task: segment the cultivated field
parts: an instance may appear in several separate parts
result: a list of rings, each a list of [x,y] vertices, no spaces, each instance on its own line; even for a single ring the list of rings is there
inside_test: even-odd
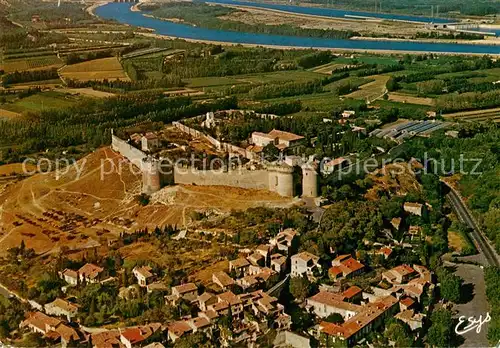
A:
[[[106,79],[109,80],[119,80],[128,81],[130,80],[124,71],[120,63],[116,57],[109,57],[111,58],[106,58],[94,60],[66,66],[61,69],[60,72],[61,76],[65,79],[70,79],[79,81],[102,80]]]
[[[389,98],[390,101],[402,103],[416,104],[420,105],[433,106],[435,101],[431,98],[417,97],[409,95],[398,93],[393,92],[388,94]]]
[[[312,81],[324,77],[323,74],[310,71],[282,71],[256,74],[236,75],[228,77],[203,77],[186,79],[187,87],[193,88],[229,86],[243,84],[251,84],[274,83],[292,81],[303,82]]]
[[[113,97],[117,95],[116,94],[102,91],[95,90],[91,88],[60,88],[62,89],[57,89],[58,92],[68,93],[72,95],[82,95],[86,97],[97,98],[104,98]]]
[[[445,119],[454,120],[466,121],[471,122],[473,121],[478,122],[482,122],[492,120],[497,123],[500,122],[500,108],[495,108],[493,109],[478,110],[472,111],[460,112],[449,114],[442,115]]]
[[[370,79],[375,79],[375,81],[370,82],[361,86],[358,90],[352,93],[347,95],[347,97],[358,99],[362,99],[366,100],[367,99],[371,101],[382,96],[386,90],[386,84],[390,77],[385,75],[377,75],[375,76],[370,76]]]
[[[58,68],[64,65],[61,59],[54,55],[55,56],[48,56],[32,58],[10,60],[6,60],[0,67],[2,69],[7,73],[18,71],[27,71],[47,69],[54,68]]]
[[[7,188],[6,192],[0,195],[0,219],[3,223],[0,227],[0,254],[24,240],[27,246],[33,248],[38,252],[51,252],[64,245],[73,250],[79,250],[99,240],[103,243],[110,237],[114,237],[121,232],[147,227],[151,229],[167,224],[182,226],[190,224],[190,212],[207,210],[227,213],[234,209],[241,210],[256,206],[274,206],[283,207],[291,205],[294,201],[266,191],[245,190],[236,188],[220,187],[180,186],[168,187],[153,195],[151,203],[144,207],[138,204],[136,197],[141,192],[141,175],[135,167],[130,167],[120,155],[107,148],[103,148],[81,160],[66,173],[37,174]]]
[[[325,74],[327,75],[331,75],[334,70],[341,69],[347,66],[348,65],[336,62],[332,62],[327,64],[316,67],[310,70],[311,71],[317,73]]]

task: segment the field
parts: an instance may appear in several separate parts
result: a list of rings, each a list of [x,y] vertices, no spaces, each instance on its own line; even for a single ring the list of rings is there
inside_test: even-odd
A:
[[[102,80],[106,79],[109,80],[119,80],[128,81],[130,80],[124,71],[120,63],[116,57],[109,57],[111,58],[106,58],[94,60],[66,66],[61,69],[60,72],[61,76],[66,79],[70,79],[79,81]]]
[[[467,244],[462,237],[461,237],[459,233],[451,231],[448,231],[448,241],[450,250],[452,250],[460,254],[464,248]]]
[[[48,92],[44,92],[29,96],[25,98],[15,100],[11,103],[3,104],[0,107],[8,111],[16,113],[31,112],[37,112],[46,110],[66,108],[73,106],[80,98],[63,93],[52,91]]]
[[[318,73],[329,75],[331,75],[333,71],[337,69],[341,69],[347,66],[347,64],[338,63],[337,61],[323,65],[311,69],[309,70]]]
[[[291,81],[303,82],[310,81],[324,77],[324,75],[319,73],[307,71],[279,71],[277,72],[264,73],[258,74],[236,75],[228,77],[203,77],[186,79],[187,86],[191,88],[214,87],[229,86],[241,84],[252,84],[275,83]]]
[[[365,101],[349,99],[340,100],[336,93],[330,92],[325,93],[319,93],[308,95],[299,96],[302,104],[303,109],[307,109],[310,111],[325,112],[329,112],[333,109],[343,107],[348,109],[361,104]],[[269,103],[290,102],[300,99],[296,97],[284,97],[280,98],[265,100]]]
[[[68,93],[72,95],[81,95],[86,97],[97,98],[106,98],[116,96],[115,94],[107,92],[91,89],[93,88],[60,88],[62,89],[57,89],[58,92],[64,93]]]
[[[382,96],[386,90],[386,84],[389,79],[389,76],[383,75],[377,75],[369,78],[371,79],[375,79],[375,81],[370,82],[361,86],[360,86],[358,90],[352,93],[347,95],[347,97],[358,99],[362,99],[372,101]]]
[[[10,60],[5,60],[3,64],[0,66],[0,70],[3,69],[7,73],[18,71],[41,70],[41,69],[58,68],[63,66],[63,61],[54,55],[52,56],[48,56],[31,58]]]
[[[482,122],[492,120],[497,123],[500,122],[500,108],[493,108],[495,109],[490,109],[470,111],[460,112],[449,114],[444,114],[443,117],[450,120],[457,120],[471,122],[475,121],[476,122]]]
[[[403,94],[401,93],[394,92],[388,94],[389,98],[389,100],[394,102],[405,103],[423,105],[430,106],[434,105],[434,99],[430,98],[417,97],[410,95]]]
[[[166,188],[152,195],[152,203],[144,207],[138,204],[135,197],[141,192],[141,175],[135,167],[131,167],[120,155],[107,148],[102,148],[79,161],[78,165],[72,166],[65,172],[45,174],[37,174],[10,186],[0,197],[0,222],[0,230],[0,254],[24,240],[27,246],[39,252],[51,252],[64,245],[73,250],[83,249],[94,241],[103,240],[116,237],[120,232],[172,224],[183,226],[190,222],[190,212],[208,209],[222,213],[227,213],[233,209],[240,210],[255,206],[273,206],[284,207],[293,204],[293,200],[267,192],[225,187],[177,186]]]

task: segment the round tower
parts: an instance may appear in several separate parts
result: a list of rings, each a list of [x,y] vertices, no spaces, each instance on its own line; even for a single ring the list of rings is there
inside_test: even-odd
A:
[[[143,178],[142,183],[142,192],[149,195],[160,190],[161,188],[160,178],[159,161],[149,156],[143,160],[142,165],[142,174]]]
[[[318,175],[316,169],[310,164],[307,163],[302,166],[302,197],[309,197],[314,198],[318,197]]]
[[[284,163],[280,164],[274,165],[268,168],[269,176],[269,190],[275,192],[282,196],[289,197],[294,197],[293,180],[293,173],[294,171],[292,167]]]

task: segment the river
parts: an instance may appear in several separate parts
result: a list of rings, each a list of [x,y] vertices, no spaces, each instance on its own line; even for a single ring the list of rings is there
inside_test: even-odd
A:
[[[131,11],[132,3],[109,3],[95,9],[95,14],[106,19],[111,19],[134,26],[153,29],[157,34],[186,39],[242,44],[319,48],[343,49],[352,50],[424,52],[448,53],[493,54],[500,54],[500,46],[477,44],[430,43],[416,42],[392,41],[349,40],[316,38],[276,35],[217,30],[197,27],[185,24],[169,22],[145,16],[140,12]]]

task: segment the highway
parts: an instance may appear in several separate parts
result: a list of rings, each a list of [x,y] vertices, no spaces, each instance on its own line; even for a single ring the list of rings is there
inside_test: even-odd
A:
[[[480,229],[476,221],[457,192],[451,187],[444,182],[443,183],[450,188],[450,192],[448,193],[447,198],[458,218],[472,229],[471,235],[475,242],[480,252],[482,252],[488,264],[492,266],[500,267],[500,263],[499,258],[495,250],[486,237]]]

